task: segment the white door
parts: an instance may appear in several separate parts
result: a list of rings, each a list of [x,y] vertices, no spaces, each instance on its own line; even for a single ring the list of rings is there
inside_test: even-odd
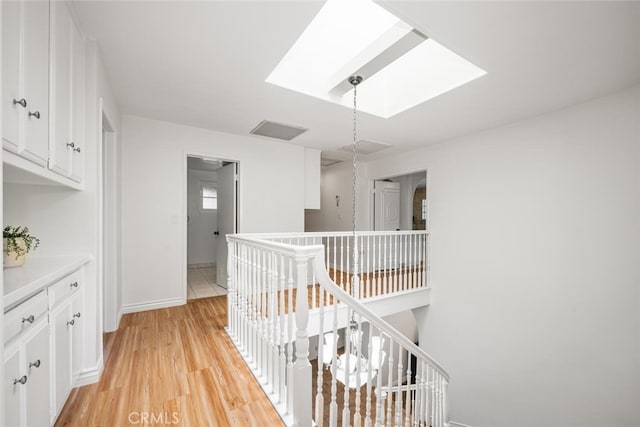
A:
[[[217,170],[218,200],[218,228],[216,258],[216,268],[217,274],[216,283],[220,286],[227,288],[227,249],[226,234],[235,234],[237,222],[237,208],[236,204],[237,190],[236,186],[237,180],[237,163],[231,163]]]
[[[377,231],[394,231],[400,229],[400,183],[396,182],[378,181],[374,181],[374,229]]]

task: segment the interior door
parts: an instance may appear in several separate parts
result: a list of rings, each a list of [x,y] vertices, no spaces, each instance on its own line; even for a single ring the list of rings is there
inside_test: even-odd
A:
[[[400,183],[396,182],[380,181],[374,181],[374,188],[375,202],[374,211],[374,229],[377,231],[394,231],[400,229]]]
[[[217,274],[216,283],[225,288],[227,287],[227,249],[226,234],[235,234],[237,225],[237,163],[230,163],[217,170],[218,198],[218,229],[216,255],[216,268]]]

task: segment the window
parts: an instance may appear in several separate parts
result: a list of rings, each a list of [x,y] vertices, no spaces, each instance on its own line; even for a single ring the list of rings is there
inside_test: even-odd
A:
[[[201,181],[200,185],[201,189],[201,210],[217,210],[217,195],[216,182],[205,181]]]
[[[427,217],[427,199],[422,199],[422,207],[421,211],[422,215],[422,220],[425,221],[426,221]]]

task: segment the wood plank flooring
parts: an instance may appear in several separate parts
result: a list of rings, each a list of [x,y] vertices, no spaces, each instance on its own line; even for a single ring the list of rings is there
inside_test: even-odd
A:
[[[105,369],[100,382],[73,390],[55,425],[60,426],[151,426],[168,425],[189,427],[262,426],[283,426],[282,421],[246,366],[224,330],[226,322],[226,296],[190,300],[183,306],[124,315],[119,329],[105,337]]]

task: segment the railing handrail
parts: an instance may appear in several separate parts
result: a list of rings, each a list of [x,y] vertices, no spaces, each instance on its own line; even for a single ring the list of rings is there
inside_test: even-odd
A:
[[[294,237],[352,237],[354,233],[351,231],[329,231],[327,232],[307,232],[257,233],[248,233],[234,234],[231,236],[240,236],[248,238],[253,238],[258,240],[265,239]],[[356,236],[370,236],[403,235],[409,235],[430,234],[429,230],[396,230],[392,231],[355,231]]]

